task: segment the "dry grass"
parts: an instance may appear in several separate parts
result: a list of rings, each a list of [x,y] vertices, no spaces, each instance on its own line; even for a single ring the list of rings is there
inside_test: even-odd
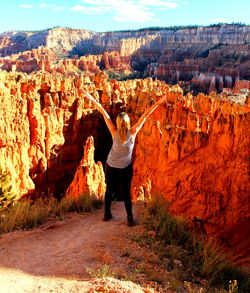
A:
[[[61,218],[65,213],[76,211],[77,212],[91,212],[96,209],[102,207],[102,201],[94,197],[92,197],[87,194],[83,194],[82,196],[76,199],[64,198],[60,201],[58,201],[53,197],[42,199],[41,198],[35,201],[32,201],[28,199],[24,199],[5,209],[0,211],[0,234],[10,232],[14,230],[21,229],[26,229],[38,226],[45,222],[49,218],[53,217],[57,217]]]
[[[106,263],[105,265],[104,265],[98,269],[93,270],[89,268],[86,268],[86,272],[88,273],[90,277],[96,278],[100,278],[113,277],[115,276],[115,271],[114,273]]]
[[[160,196],[153,196],[153,200],[149,202],[144,211],[142,220],[145,227],[145,233],[141,235],[139,241],[144,241],[159,257],[165,265],[167,270],[173,272],[175,277],[182,281],[194,282],[198,283],[202,279],[207,281],[208,287],[212,291],[212,287],[216,287],[228,289],[230,280],[238,280],[239,292],[250,292],[250,280],[247,273],[232,265],[225,254],[222,253],[222,249],[215,240],[204,236],[199,236],[191,232],[186,222],[180,218],[173,218],[168,212],[169,204]],[[154,231],[154,235],[147,233],[149,231]]]

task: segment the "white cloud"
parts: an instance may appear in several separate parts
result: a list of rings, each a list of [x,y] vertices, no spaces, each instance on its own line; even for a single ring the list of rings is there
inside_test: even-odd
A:
[[[82,3],[94,5],[110,5],[114,6],[127,3],[130,5],[140,5],[144,6],[144,9],[147,6],[161,7],[172,8],[179,6],[179,4],[174,1],[178,1],[176,0],[171,0],[167,1],[163,0],[127,0],[129,1],[121,0],[81,0]]]
[[[151,6],[163,8],[170,9],[178,7],[179,5],[178,3],[171,1],[154,0],[140,0],[139,3],[146,6]]]
[[[66,8],[63,6],[51,5],[46,3],[42,3],[37,6],[40,8],[48,8],[53,10],[54,11],[62,11]]]
[[[34,7],[31,5],[26,4],[22,4],[18,6],[21,8],[29,9]]]
[[[108,12],[112,10],[110,7],[100,6],[102,7],[88,7],[80,5],[76,5],[78,6],[75,6],[69,9],[73,11],[78,11],[82,12],[86,14],[103,14]]]
[[[160,20],[154,17],[154,13],[149,10],[149,4],[145,5],[142,0],[127,0],[129,1],[123,0],[81,0],[84,5],[78,5],[71,8],[72,11],[79,11],[86,14],[92,14],[112,12],[114,14],[113,19],[118,22],[126,21],[127,22],[137,22],[156,21]],[[156,0],[151,0],[153,1],[162,2],[166,3],[164,1]],[[150,6],[152,6],[151,1]]]
[[[148,21],[155,21],[154,14],[145,7],[143,5],[137,4],[131,1],[121,1],[121,0],[116,2],[115,10],[116,14],[113,18],[116,21],[123,22],[121,21],[132,22],[136,22],[140,23]]]
[[[123,0],[116,0],[118,1],[114,0],[81,0],[82,3],[96,5],[115,5],[117,3],[122,2],[126,2]],[[132,1],[127,1],[130,2]],[[134,0],[133,1],[134,3]]]
[[[39,7],[42,8],[46,8],[50,6],[50,5],[46,3],[43,3],[39,4]]]
[[[187,1],[183,1],[182,4],[184,5],[188,5],[190,3]]]
[[[141,23],[149,21],[157,21],[159,20],[154,18],[154,14],[152,12],[148,11],[140,6],[133,6],[128,3],[129,4],[122,6],[124,7],[117,7],[116,12],[117,13],[113,18],[115,21],[120,22],[126,21],[127,22],[136,22]]]

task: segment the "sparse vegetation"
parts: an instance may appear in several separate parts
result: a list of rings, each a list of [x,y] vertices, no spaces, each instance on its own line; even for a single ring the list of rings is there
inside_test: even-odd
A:
[[[9,206],[13,204],[17,197],[17,195],[13,192],[9,174],[7,171],[3,170],[3,169],[0,165],[0,210]]]
[[[113,277],[115,276],[115,274],[106,263],[105,265],[104,265],[100,268],[96,270],[90,269],[91,268],[86,268],[86,272],[90,275],[90,277],[98,278]]]
[[[144,211],[142,221],[145,227],[145,232],[138,236],[137,241],[147,244],[158,256],[168,271],[174,272],[174,277],[182,281],[193,282],[199,283],[202,280],[206,280],[209,287],[220,287],[228,290],[229,280],[237,280],[238,284],[239,292],[250,292],[250,279],[247,273],[231,264],[226,255],[222,253],[222,249],[214,239],[192,233],[186,221],[180,218],[173,218],[168,212],[169,204],[164,200],[162,196],[154,196],[152,201],[150,201]]]
[[[60,218],[66,213],[75,211],[80,213],[83,212],[91,212],[96,209],[102,207],[102,201],[88,194],[83,194],[82,196],[76,199],[64,198],[58,201],[53,197],[43,199],[41,198],[35,201],[27,199],[23,199],[18,202],[14,205],[4,209],[0,213],[0,234],[9,232],[18,229],[26,229],[35,227],[43,223],[47,220],[52,217],[58,217]]]
[[[107,71],[109,70],[105,71],[107,73],[109,80],[112,79],[114,79],[120,81],[128,80],[133,79],[145,78],[147,76],[142,72],[137,72],[137,71],[130,74],[118,73],[119,72]]]
[[[120,32],[147,31],[169,30],[178,31],[176,30],[187,29],[194,29],[200,27],[220,27],[223,25],[229,25],[244,26],[248,25],[248,24],[240,22],[224,23],[221,22],[221,23],[212,24],[208,25],[180,25],[164,27],[157,26],[155,27],[148,27],[144,28],[127,30],[107,31],[108,32]],[[20,32],[27,32],[38,33],[51,30],[59,28],[71,30],[76,30],[75,28],[67,27],[56,26],[52,27],[39,30],[20,30],[18,29],[13,31]]]

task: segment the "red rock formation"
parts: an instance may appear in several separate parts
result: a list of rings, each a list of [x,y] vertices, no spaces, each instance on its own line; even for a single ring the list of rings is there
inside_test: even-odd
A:
[[[235,91],[239,91],[241,89],[248,89],[250,92],[250,81],[248,80],[238,80],[235,82],[234,89]]]
[[[94,158],[94,142],[93,137],[89,137],[86,142],[84,149],[84,156],[79,165],[75,174],[72,182],[68,188],[66,192],[66,197],[76,198],[86,193],[90,194],[92,196],[102,199],[104,196],[106,188],[105,181],[105,177],[102,164],[99,160],[96,165]]]
[[[225,226],[235,225],[235,217],[239,218],[249,216],[249,198],[246,192],[250,187],[248,172],[249,168],[248,159],[250,136],[249,129],[249,106],[230,103],[225,99],[216,97],[208,97],[200,94],[196,99],[189,97],[184,99],[179,96],[170,107],[158,110],[145,125],[138,138],[135,155],[133,186],[135,198],[140,187],[150,181],[153,190],[165,195],[170,202],[172,210],[177,214],[182,214],[188,217],[197,217],[204,220],[207,231],[212,232],[223,230]],[[155,137],[153,145],[149,143],[149,134]],[[238,179],[239,171],[235,170],[241,170],[242,174]]]
[[[120,55],[120,53],[116,51],[112,51],[114,52],[104,52],[102,55],[102,64],[104,69],[111,70],[115,70],[119,72],[130,73],[131,73],[131,57],[129,56],[124,56]]]
[[[217,95],[212,91],[209,96],[202,94],[194,97],[190,94],[184,96],[178,85],[170,87],[163,82],[150,79],[119,82],[114,80],[108,81],[105,73],[100,73],[93,78],[78,76],[65,77],[41,73],[30,76],[14,73],[9,74],[0,71],[0,162],[11,171],[13,184],[20,194],[49,189],[52,192],[64,192],[70,183],[82,157],[82,146],[89,135],[95,136],[96,152],[104,162],[111,145],[111,138],[100,114],[94,110],[92,103],[84,98],[82,91],[83,87],[91,92],[104,106],[113,118],[124,108],[129,114],[133,124],[150,105],[155,100],[165,92],[170,90],[167,105],[160,106],[149,118],[140,132],[136,142],[132,193],[134,198],[156,192],[160,193],[170,201],[172,212],[192,219],[196,217],[202,221],[207,232],[228,235],[230,229],[249,218],[249,198],[250,182],[249,177],[250,107],[246,102],[248,98],[246,93],[239,98],[225,94]]]
[[[130,57],[122,56],[117,52],[105,52],[101,55],[91,55],[83,56],[79,58],[67,59],[60,59],[56,56],[52,50],[42,47],[37,48],[39,49],[34,49],[31,51],[26,51],[19,54],[14,54],[7,58],[0,58],[0,69],[8,71],[13,71],[30,73],[41,70],[51,73],[70,74],[76,73],[80,71],[84,71],[91,76],[91,73],[98,73],[102,69],[104,69],[128,74],[131,73]]]
[[[169,83],[177,83],[181,81],[188,81],[196,87],[194,90],[207,92],[215,90],[220,92],[225,88],[232,88],[236,80],[241,79],[248,80],[250,76],[250,44],[250,31],[249,26],[233,25],[222,25],[213,27],[200,27],[191,29],[171,30],[147,30],[120,32],[97,33],[89,31],[60,28],[55,28],[37,32],[7,32],[0,35],[0,56],[5,57],[0,60],[0,65],[4,70],[30,72],[41,69],[52,73],[73,74],[82,70],[96,73],[103,69],[126,74],[136,71],[145,76],[150,76],[162,79]],[[38,50],[43,46],[47,52],[41,59],[34,52],[32,59],[25,57],[32,55],[26,51],[32,49]],[[82,56],[80,60],[76,60],[76,55]],[[19,53],[20,58],[12,56]],[[62,60],[70,57],[74,59]]]

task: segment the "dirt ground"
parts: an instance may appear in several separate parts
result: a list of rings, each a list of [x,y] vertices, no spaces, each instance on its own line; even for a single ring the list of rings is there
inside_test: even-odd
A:
[[[98,210],[90,214],[83,214],[71,213],[66,215],[63,220],[52,219],[37,228],[31,230],[11,232],[0,237],[0,293],[31,292],[117,292],[174,292],[165,288],[157,287],[157,282],[148,281],[143,274],[146,265],[148,271],[154,271],[157,262],[156,257],[145,248],[130,240],[128,235],[139,233],[142,228],[139,224],[133,227],[127,226],[125,209],[123,203],[116,202],[112,206],[113,219],[108,222],[102,222],[103,210]],[[135,203],[134,208],[135,218],[138,224],[143,203]],[[94,277],[106,277],[102,272],[105,265],[115,278],[102,279],[98,280]],[[134,281],[138,286],[129,281]],[[156,269],[161,270],[161,266]]]

